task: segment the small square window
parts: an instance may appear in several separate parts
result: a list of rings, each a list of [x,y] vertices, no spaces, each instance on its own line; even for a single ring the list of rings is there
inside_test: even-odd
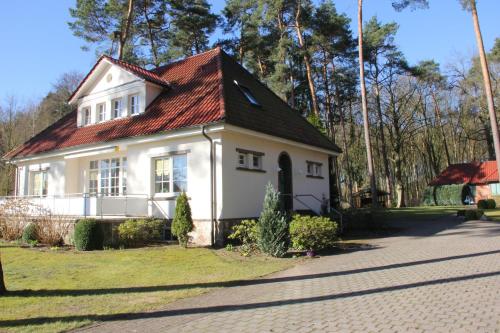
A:
[[[322,177],[322,164],[317,162],[309,162],[308,160],[307,165],[307,176],[312,177]]]
[[[238,153],[238,166],[246,168],[247,166],[247,154],[243,153]]]
[[[262,169],[262,156],[256,155],[252,155],[252,167],[255,169]]]

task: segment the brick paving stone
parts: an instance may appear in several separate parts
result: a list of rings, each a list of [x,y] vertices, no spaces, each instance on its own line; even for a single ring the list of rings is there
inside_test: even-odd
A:
[[[221,289],[196,297],[177,301],[156,312],[138,319],[105,322],[79,330],[87,332],[217,332],[378,332],[477,332],[500,333],[500,223],[473,221],[463,222],[454,217],[447,217],[438,220],[405,222],[407,229],[399,234],[385,238],[370,240],[373,249],[357,251],[323,257],[270,276],[266,278],[269,282]]]

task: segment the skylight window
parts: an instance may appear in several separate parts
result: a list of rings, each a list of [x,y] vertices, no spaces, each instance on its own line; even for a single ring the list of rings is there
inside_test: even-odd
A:
[[[250,89],[249,88],[238,83],[238,81],[234,80],[234,83],[240,90],[250,103],[255,106],[260,106],[260,104],[252,93]]]

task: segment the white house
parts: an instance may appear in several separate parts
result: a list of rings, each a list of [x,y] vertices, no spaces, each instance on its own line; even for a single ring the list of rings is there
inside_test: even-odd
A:
[[[220,47],[153,70],[148,70],[105,56],[100,58],[67,102],[77,106],[77,110],[65,116],[4,157],[17,167],[16,196],[28,197],[57,214],[75,217],[88,216],[110,221],[122,221],[126,218],[152,216],[168,219],[173,217],[176,196],[184,190],[188,195],[196,228],[192,235],[196,244],[212,244],[220,238],[230,224],[242,219],[258,217],[262,207],[265,185],[270,181],[281,191],[283,207],[289,210],[312,210],[318,212],[335,191],[335,158],[340,152],[339,148],[278,97],[220,49]]]

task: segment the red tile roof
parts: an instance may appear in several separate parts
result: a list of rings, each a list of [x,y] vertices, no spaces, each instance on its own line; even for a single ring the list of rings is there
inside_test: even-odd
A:
[[[222,51],[217,48],[150,71],[107,57],[101,57],[98,62],[106,59],[148,80],[155,80],[169,86],[147,107],[145,112],[137,116],[108,121],[83,127],[77,127],[77,113],[73,112],[65,116],[41,132],[19,147],[3,156],[8,159],[23,157],[59,149],[112,141],[129,137],[150,135],[176,129],[197,126],[210,123],[223,122],[323,148],[340,152],[339,148],[311,125],[301,116]],[[233,80],[241,81],[250,88],[261,104],[260,108],[252,106],[235,87]],[[87,77],[96,68],[96,64]]]
[[[452,164],[433,180],[429,185],[434,186],[456,184],[484,184],[496,182],[499,182],[497,166],[496,161],[487,161],[485,162],[476,162],[456,164]]]

